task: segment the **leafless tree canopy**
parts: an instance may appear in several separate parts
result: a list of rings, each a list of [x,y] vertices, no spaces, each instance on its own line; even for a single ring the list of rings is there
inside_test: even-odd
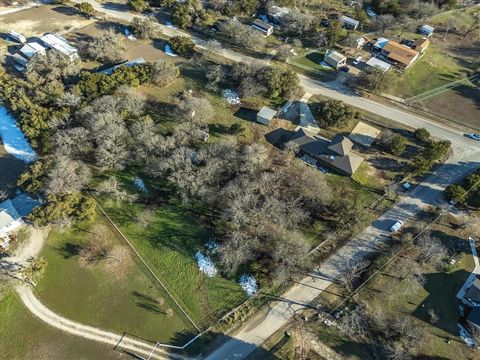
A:
[[[109,29],[101,34],[101,35],[90,40],[86,41],[81,44],[81,47],[86,55],[90,58],[97,61],[113,63],[115,62],[119,62],[125,59],[125,46],[120,35],[117,34],[113,29]]]

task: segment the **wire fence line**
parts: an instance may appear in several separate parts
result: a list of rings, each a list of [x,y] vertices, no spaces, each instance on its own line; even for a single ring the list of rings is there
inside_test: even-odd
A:
[[[96,203],[96,205],[101,212],[106,218],[127,244],[133,251],[145,267],[166,292],[174,302],[180,310],[186,317],[199,333],[202,333],[202,331],[196,324],[193,320],[183,308],[173,295],[145,261],[128,239],[123,233],[117,226],[105,211],[94,197],[92,197]]]

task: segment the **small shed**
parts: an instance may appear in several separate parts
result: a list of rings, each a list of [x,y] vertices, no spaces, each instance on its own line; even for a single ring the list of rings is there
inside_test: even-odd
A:
[[[268,36],[272,34],[273,32],[273,26],[259,19],[257,19],[253,22],[252,27],[255,29],[261,32],[266,36]]]
[[[416,40],[413,45],[412,48],[421,53],[423,53],[428,47],[430,43],[430,40],[427,38],[422,38]]]
[[[357,29],[360,23],[359,21],[349,17],[345,16],[341,16],[340,20],[345,28],[355,30]]]
[[[345,56],[334,50],[327,50],[324,57],[324,61],[328,64],[336,69],[346,65],[347,58]]]
[[[366,63],[367,66],[379,69],[385,72],[389,70],[390,70],[391,66],[390,64],[384,61],[374,57],[371,57]]]
[[[434,28],[432,26],[425,24],[421,26],[417,29],[418,33],[419,33],[428,37],[432,36],[434,32]]]
[[[276,116],[277,113],[278,112],[268,107],[264,106],[257,114],[256,118],[257,122],[268,126],[269,125],[271,120]]]

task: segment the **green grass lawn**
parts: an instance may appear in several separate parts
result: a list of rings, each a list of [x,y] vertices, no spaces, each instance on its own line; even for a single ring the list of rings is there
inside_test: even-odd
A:
[[[460,62],[442,52],[442,49],[433,42],[427,50],[424,56],[405,71],[394,71],[389,73],[389,84],[387,92],[395,96],[406,98],[414,96],[468,76],[468,69],[461,65]]]
[[[104,200],[103,205],[108,214],[122,231],[126,235],[156,274],[166,285],[192,318],[201,326],[208,326],[221,315],[245,300],[244,292],[235,281],[226,279],[220,276],[209,278],[199,271],[194,256],[211,236],[211,230],[202,225],[200,216],[192,215],[179,203],[175,200],[171,200],[154,209],[154,217],[148,227],[142,228],[136,222],[137,215],[146,209],[142,204],[122,203],[116,203]]]
[[[73,231],[63,232],[52,230],[42,253],[43,258],[47,261],[46,270],[34,291],[43,304],[53,311],[69,319],[85,324],[116,332],[120,334],[125,331],[138,336],[155,341],[170,342],[181,333],[192,329],[164,291],[157,286],[144,272],[142,268],[120,240],[114,236],[106,225],[99,227],[103,222],[100,216],[94,227],[83,227]],[[79,259],[79,250],[89,242],[105,238],[106,233],[109,239],[104,240],[113,251],[125,250],[118,260],[104,260],[94,265],[82,265]],[[168,317],[165,313],[168,308],[174,309],[174,317]]]
[[[330,81],[336,79],[336,71],[332,68],[326,68],[320,65],[324,58],[324,53],[314,51],[303,55],[301,55],[290,60],[289,63],[294,66],[297,70],[302,69],[308,74],[315,75],[321,78],[325,81]]]
[[[128,359],[127,356],[113,350],[111,346],[91,341],[75,336],[64,333],[54,328],[49,326],[31,314],[23,305],[18,297],[13,290],[6,290],[0,300],[0,351],[2,359],[18,360],[31,359],[45,360],[50,359],[69,359],[73,360],[88,359]]]

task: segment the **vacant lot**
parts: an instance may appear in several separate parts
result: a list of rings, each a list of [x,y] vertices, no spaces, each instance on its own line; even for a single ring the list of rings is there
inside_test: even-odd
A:
[[[53,230],[50,234],[42,254],[47,263],[46,271],[35,290],[37,296],[44,305],[60,315],[78,322],[121,334],[125,331],[152,341],[174,342],[180,334],[191,329],[191,325],[185,321],[179,310],[174,305],[169,297],[158,284],[148,277],[146,272],[134,256],[99,216],[94,226],[86,226],[63,232]],[[93,242],[103,244],[108,251],[108,258],[90,263],[85,262],[82,253]],[[173,317],[168,316],[167,311],[171,307],[174,311]]]
[[[480,129],[480,89],[477,84],[467,84],[458,86],[453,89],[449,90],[438,95],[421,101],[424,107],[431,113],[436,114],[463,125],[467,125],[476,129]]]
[[[0,299],[0,338],[1,358],[15,360],[32,359],[44,360],[55,359],[91,359],[126,360],[130,358],[116,351],[113,351],[111,346],[88,340],[75,336],[66,334],[49,326],[31,314],[23,305],[20,300],[12,290],[7,290]]]
[[[42,5],[42,6],[2,16],[0,16],[0,35],[12,30],[20,33],[28,37],[35,36],[40,36],[47,32],[52,32],[65,33],[75,28],[82,27],[92,22],[92,21],[78,14],[75,9],[63,6],[58,6]]]
[[[204,245],[213,234],[213,230],[202,224],[201,220],[203,216],[200,212],[195,214],[188,212],[175,198],[157,207],[146,207],[141,204],[104,202],[104,208],[112,219],[128,238],[155,273],[180,302],[192,318],[201,326],[208,326],[221,315],[245,300],[245,296],[243,291],[234,279],[226,279],[219,275],[210,279],[199,271],[195,258],[195,253],[199,250],[203,251]],[[148,212],[152,215],[148,224],[140,225],[137,220],[144,212]]]

